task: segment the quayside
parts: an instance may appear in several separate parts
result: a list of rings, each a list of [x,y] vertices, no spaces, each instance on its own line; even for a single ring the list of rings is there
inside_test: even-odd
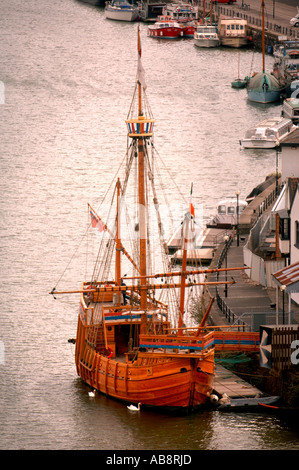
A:
[[[79,289],[66,291],[53,288],[52,294],[80,293],[80,301],[75,348],[75,359],[77,372],[84,382],[97,391],[122,402],[166,410],[193,411],[208,404],[213,388],[215,367],[214,360],[215,343],[213,330],[207,327],[208,315],[214,299],[212,298],[203,313],[201,323],[195,327],[186,327],[185,319],[190,305],[191,294],[198,297],[203,286],[210,283],[205,282],[203,274],[207,272],[200,267],[187,267],[187,251],[193,241],[195,215],[191,197],[182,224],[183,257],[181,271],[173,271],[163,233],[163,218],[160,213],[158,196],[155,185],[156,169],[155,150],[153,140],[154,120],[146,96],[145,74],[141,61],[141,46],[138,26],[137,75],[131,108],[127,117],[128,144],[124,164],[124,177],[115,179],[111,209],[104,215],[100,215],[89,205],[90,223],[99,238],[99,248],[90,278],[84,281]]]

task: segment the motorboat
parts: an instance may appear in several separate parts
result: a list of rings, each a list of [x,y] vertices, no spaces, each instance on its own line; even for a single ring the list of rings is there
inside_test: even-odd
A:
[[[194,45],[198,47],[216,47],[220,45],[220,40],[218,35],[216,26],[212,25],[202,24],[203,25],[198,25],[194,34]]]
[[[181,26],[183,33],[183,37],[188,38],[194,38],[194,35],[198,24],[195,20],[186,18],[180,21],[179,24]]]
[[[105,10],[105,18],[113,20],[131,22],[136,21],[139,17],[139,11],[138,7],[130,3],[126,0],[113,0],[106,2]]]
[[[190,4],[182,3],[175,3],[165,4],[164,8],[163,9],[163,15],[170,16],[175,20],[179,22],[186,19],[191,20],[191,19],[197,21],[198,19],[198,11],[195,7]]]
[[[175,3],[165,4],[163,10],[163,14],[172,18],[173,20],[178,22],[181,26],[183,30],[183,37],[193,38],[198,24],[198,8],[196,8],[192,5],[181,2],[179,3]]]
[[[248,205],[246,201],[238,199],[235,196],[230,198],[224,199],[218,202],[216,215],[212,217],[212,218],[207,225],[208,228],[230,228],[234,226],[238,223],[238,216],[243,212],[244,208]]]
[[[243,148],[273,148],[277,147],[282,139],[287,136],[290,132],[296,128],[291,119],[287,119],[281,116],[279,117],[275,117],[269,118],[263,121],[256,126],[251,128],[245,132],[245,137],[240,142]]]
[[[152,25],[148,26],[148,36],[156,38],[173,39],[179,38],[183,36],[183,30],[179,23],[175,21],[169,16],[165,15],[158,16],[158,21]]]
[[[219,35],[220,41],[222,46],[225,46],[237,48],[248,46],[250,42],[250,38],[248,34],[247,27],[247,20],[237,17],[227,17],[221,16],[219,23]]]
[[[299,123],[299,99],[297,98],[288,98],[283,101],[282,112],[282,116],[287,119],[291,119],[293,123],[298,125]]]
[[[282,68],[284,72],[290,75],[292,79],[296,79],[298,77],[299,69],[299,40],[286,40],[274,45],[273,54],[275,59],[275,63]]]

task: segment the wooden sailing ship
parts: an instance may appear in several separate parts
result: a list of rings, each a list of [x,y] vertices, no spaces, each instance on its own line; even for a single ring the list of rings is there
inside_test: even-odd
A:
[[[162,222],[158,213],[158,199],[154,187],[154,162],[149,153],[152,143],[154,121],[147,104],[138,27],[138,69],[133,101],[127,120],[128,138],[124,182],[117,178],[114,194],[115,214],[111,228],[90,205],[91,225],[98,228],[103,236],[98,254],[97,263],[90,280],[82,283],[81,289],[72,292],[80,293],[80,303],[75,344],[75,360],[78,375],[93,389],[128,404],[141,403],[141,407],[156,407],[165,409],[190,411],[206,405],[213,390],[214,370],[214,344],[213,331],[206,328],[207,318],[213,301],[212,297],[200,324],[195,327],[186,327],[184,321],[186,306],[185,290],[206,284],[195,276],[208,272],[200,269],[188,270],[186,262],[188,231],[193,218],[191,204],[184,221],[184,254],[181,271],[172,271],[167,251],[167,244],[162,240],[163,262],[160,266],[163,271],[155,273],[150,257],[149,231],[152,227],[146,219],[150,202],[147,190],[151,189],[158,227],[156,233],[162,234]],[[129,176],[135,166],[135,173],[138,221],[134,226],[133,256],[125,248],[121,233],[124,226],[121,222],[124,197],[130,197]],[[159,293],[176,292],[175,309],[177,315],[176,324],[171,317],[168,304],[159,298]],[[66,293],[53,289],[52,293]],[[126,277],[123,268],[125,263]],[[156,240],[151,244],[156,245]]]

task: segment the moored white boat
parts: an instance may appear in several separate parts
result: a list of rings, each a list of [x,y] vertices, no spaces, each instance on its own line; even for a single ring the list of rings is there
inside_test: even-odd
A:
[[[246,46],[250,44],[250,38],[247,29],[247,20],[241,18],[235,17],[225,17],[221,16],[219,23],[219,34],[221,45],[231,47],[238,48]]]
[[[245,148],[274,148],[278,146],[281,139],[287,136],[292,130],[296,129],[291,119],[286,119],[282,117],[272,117],[274,118],[269,118],[263,121],[256,126],[250,129],[245,133],[245,137],[240,141],[241,145]]]
[[[137,6],[131,4],[125,0],[113,0],[106,2],[105,10],[105,17],[112,20],[132,22],[137,20],[139,17],[139,10]]]
[[[158,21],[148,27],[148,36],[156,38],[173,39],[179,38],[183,36],[183,30],[179,23],[173,20],[168,16],[163,15],[158,17]]]
[[[177,3],[173,3],[167,4],[163,7],[163,15],[170,16],[175,20],[179,22],[186,19],[193,20],[198,20],[198,9],[191,5],[192,4],[188,4],[181,2]]]
[[[236,225],[238,220],[238,214],[240,215],[243,211],[246,206],[248,205],[246,201],[238,199],[238,201],[236,197],[231,197],[233,198],[229,198],[219,201],[217,207],[217,211],[216,215],[212,217],[212,218],[207,225],[207,227],[212,228],[212,227],[217,228],[230,228]]]
[[[294,124],[299,124],[299,99],[297,98],[288,98],[284,100],[282,108],[282,116],[287,119],[291,119]]]
[[[196,30],[194,34],[194,45],[198,47],[216,47],[220,45],[220,40],[217,31],[216,26],[212,25],[202,24],[203,25],[198,25]]]

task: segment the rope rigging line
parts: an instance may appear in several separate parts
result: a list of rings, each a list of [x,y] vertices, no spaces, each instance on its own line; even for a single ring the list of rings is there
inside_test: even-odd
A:
[[[77,247],[76,247],[67,264],[61,275],[57,281],[51,293],[54,294],[57,289],[57,287],[64,275],[72,261],[79,249],[79,246],[80,248],[82,242],[86,236],[90,228],[90,224],[88,224],[83,235],[80,238],[80,240]]]
[[[52,294],[54,294],[57,289],[58,284],[60,283],[70,265],[78,251],[83,241],[86,237],[91,227],[91,223],[88,220],[85,230],[83,234],[80,238],[80,240],[78,244],[66,265],[66,266],[62,273],[56,282],[54,287],[52,290]],[[111,189],[111,187],[118,175],[125,159],[127,159],[127,156],[132,145],[132,142],[131,144],[126,152],[126,153],[118,167],[111,182],[98,207],[99,210],[108,195],[108,194]]]
[[[177,192],[180,196],[180,198],[185,202],[183,203],[187,204],[185,196],[182,193],[180,189],[176,183],[165,163],[159,153],[155,147],[153,143],[152,144],[154,149],[160,161],[162,162],[163,166],[169,175],[172,181],[176,188]]]
[[[168,255],[168,251],[166,245],[166,241],[163,232],[163,226],[160,211],[160,207],[155,186],[154,181],[155,180],[154,173],[154,165],[155,159],[153,149],[151,146],[152,152],[152,161],[151,163],[149,153],[147,147],[145,150],[145,154],[148,171],[149,178],[151,185],[152,194],[155,207],[155,212],[157,217],[159,238],[160,244],[161,258],[164,271],[171,271],[172,269],[170,261]],[[172,304],[176,306],[175,310],[177,311],[179,303],[178,296],[176,290],[162,290],[158,296],[158,300],[161,301],[166,297],[168,304]],[[174,281],[173,276],[171,279],[173,283]]]

